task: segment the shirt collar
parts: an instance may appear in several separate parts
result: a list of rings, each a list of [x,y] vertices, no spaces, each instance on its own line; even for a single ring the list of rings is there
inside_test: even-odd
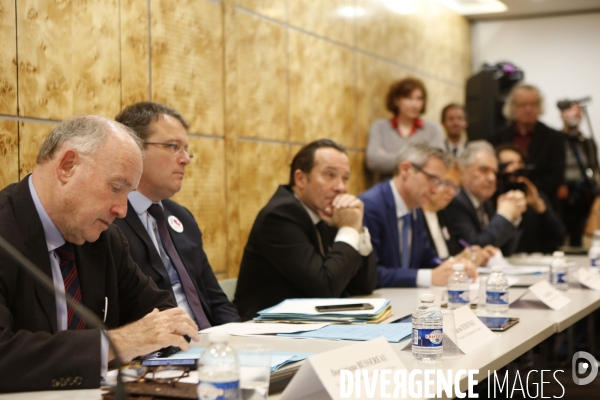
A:
[[[406,204],[398,192],[396,187],[394,183],[392,178],[389,182],[389,183],[391,187],[395,205],[397,218],[399,219],[410,212],[410,211],[406,205]]]
[[[136,213],[140,216],[147,212],[148,208],[155,202],[149,199],[138,191],[133,191],[128,194],[128,199]],[[164,208],[161,202],[158,202],[159,205]]]
[[[410,135],[413,135],[419,129],[424,129],[424,125],[423,121],[419,118],[416,118],[414,122],[413,126],[411,130]],[[395,116],[391,118],[390,122],[393,128],[396,130],[398,129],[398,125],[397,116]]]
[[[66,243],[65,239],[50,218],[42,204],[36,191],[33,182],[33,176],[30,174],[28,181],[30,192],[38,215],[42,223],[48,251],[53,251]]]
[[[315,225],[322,220],[321,219],[318,215],[317,213],[316,213],[312,210],[298,197],[296,193],[294,193],[294,197],[300,202],[305,209],[309,215],[314,225]]]
[[[473,195],[468,191],[465,189],[463,189],[463,190],[473,205],[476,210],[480,207],[481,204],[479,200]]]
[[[451,150],[455,148],[458,149],[465,147],[466,143],[466,138],[463,136],[462,135],[458,143],[456,144],[453,142],[452,142],[446,138],[446,141],[448,149]]]

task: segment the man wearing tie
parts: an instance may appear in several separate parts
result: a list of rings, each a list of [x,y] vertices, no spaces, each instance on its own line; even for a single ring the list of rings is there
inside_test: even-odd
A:
[[[209,327],[240,320],[235,308],[222,291],[214,274],[202,246],[202,234],[192,214],[184,207],[168,199],[181,189],[185,169],[193,156],[188,150],[187,122],[176,110],[156,102],[140,102],[127,107],[115,119],[133,129],[144,144],[143,172],[137,190],[128,194],[129,204],[127,216],[114,222],[123,230],[129,242],[131,255],[142,271],[153,279],[159,287],[172,293],[179,307],[185,310],[197,323],[201,330]]]
[[[422,143],[410,143],[401,150],[398,156],[393,178],[377,185],[359,196],[365,205],[364,224],[369,230],[377,261],[378,279],[378,287],[428,287],[432,285],[445,285],[452,270],[452,261],[441,262],[432,248],[424,226],[424,216],[419,208],[429,200],[440,188],[447,166],[447,159],[442,151]],[[466,270],[469,275],[475,277],[477,273],[471,262],[465,261]]]
[[[490,245],[500,248],[505,256],[514,252],[518,244],[520,236],[519,226],[527,205],[523,191],[513,190],[499,196],[496,205],[490,200],[496,191],[496,178],[498,171],[498,164],[494,150],[488,142],[481,140],[469,143],[458,161],[461,168],[461,179],[462,191],[455,197],[447,208],[448,226],[452,239],[457,241],[461,239],[472,245],[486,246]]]
[[[321,139],[304,146],[292,160],[289,185],[281,185],[268,203],[259,213],[253,226],[243,255],[234,302],[244,320],[251,319],[261,310],[275,305],[288,298],[337,297],[352,295],[370,294],[376,285],[376,267],[368,232],[363,227],[363,203],[356,197],[347,193],[347,185],[350,175],[350,164],[345,149],[331,140]]]
[[[441,122],[446,133],[446,139],[444,140],[444,144],[446,152],[456,158],[460,156],[466,147],[467,139],[465,131],[468,125],[466,114],[464,107],[455,103],[451,103],[442,109]]]

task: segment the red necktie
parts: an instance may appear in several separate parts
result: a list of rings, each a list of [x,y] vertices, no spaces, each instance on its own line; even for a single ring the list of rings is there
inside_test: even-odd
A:
[[[74,247],[72,243],[67,242],[63,245],[55,250],[60,260],[60,267],[66,293],[70,294],[73,298],[73,302],[77,304],[81,303],[81,289],[79,283],[75,260]],[[76,314],[73,306],[69,304],[67,308],[68,316],[67,328],[70,330],[81,330],[85,328],[86,324],[85,319]]]

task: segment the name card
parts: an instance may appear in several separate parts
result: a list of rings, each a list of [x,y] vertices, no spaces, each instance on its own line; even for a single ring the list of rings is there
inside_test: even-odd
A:
[[[468,354],[477,348],[487,343],[497,336],[473,313],[469,306],[464,306],[454,310],[454,318],[456,330],[457,344],[461,351]]]
[[[319,354],[308,358],[285,389],[280,398],[282,400],[292,400],[306,397],[318,399],[329,397],[336,400],[341,398],[340,383],[340,370],[348,370],[353,374],[358,370],[366,371],[379,370],[398,370],[406,369],[386,339],[382,337],[376,339]],[[393,388],[393,376],[386,376]]]
[[[566,296],[558,290],[551,285],[547,280],[543,280],[533,285],[528,289],[540,300],[549,307],[557,311],[561,309],[569,303],[572,300]]]
[[[581,267],[578,271],[579,282],[583,285],[594,290],[600,291],[600,271],[596,268],[593,269],[589,267]]]

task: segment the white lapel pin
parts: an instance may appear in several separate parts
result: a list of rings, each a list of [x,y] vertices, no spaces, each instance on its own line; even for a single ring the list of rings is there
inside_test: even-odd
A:
[[[184,229],[183,225],[180,220],[176,217],[172,215],[168,217],[168,222],[170,226],[174,231],[178,233],[182,233]]]

